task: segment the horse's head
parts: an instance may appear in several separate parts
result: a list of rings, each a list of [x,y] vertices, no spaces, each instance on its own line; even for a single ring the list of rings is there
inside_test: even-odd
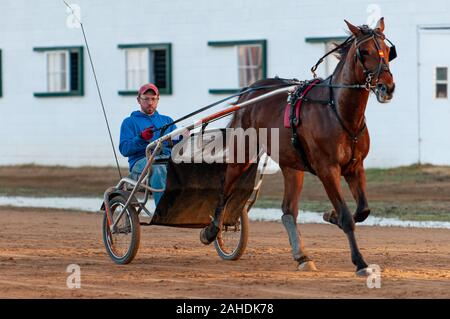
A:
[[[349,56],[353,56],[356,77],[359,83],[363,83],[375,92],[377,99],[380,103],[384,103],[388,102],[392,99],[395,86],[392,73],[389,68],[389,62],[396,57],[395,46],[390,47],[384,42],[387,41],[392,44],[383,34],[384,28],[384,17],[377,22],[376,28],[372,29],[365,25],[357,27],[346,21],[345,21],[355,39],[349,52]]]

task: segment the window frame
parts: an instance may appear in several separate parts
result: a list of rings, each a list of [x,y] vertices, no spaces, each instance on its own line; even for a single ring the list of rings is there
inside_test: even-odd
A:
[[[242,46],[261,45],[261,50],[262,58],[261,56],[262,77],[263,79],[267,78],[267,39],[260,39],[258,40],[242,40],[220,41],[208,41],[207,45],[213,47],[225,47],[236,46],[236,53],[238,61],[238,66],[237,64],[238,72],[238,76],[237,81],[239,84],[239,62],[238,47]],[[208,90],[210,94],[231,94],[239,92],[242,88],[213,88]]]
[[[56,97],[79,96],[84,96],[84,46],[59,46],[57,47],[36,47],[32,50],[39,53],[46,53],[50,51],[67,51],[69,59],[68,63],[69,67],[68,72],[68,76],[69,80],[67,84],[69,90],[65,92],[35,92],[34,95],[36,97]],[[78,81],[77,90],[70,90],[71,84],[71,76],[70,53],[74,52],[78,53],[78,61],[77,65]],[[48,84],[48,75],[46,72],[46,80]]]
[[[447,66],[435,66],[434,69],[434,96],[433,96],[435,100],[448,100],[449,96],[449,76],[448,71],[449,73],[449,67]],[[437,69],[439,68],[445,68],[447,71],[447,76],[446,80],[438,80],[437,77]],[[444,97],[438,97],[437,94],[437,85],[439,84],[445,84],[446,86],[446,96]]]
[[[152,55],[149,50],[158,50],[164,49],[167,63],[166,74],[165,73],[167,86],[166,88],[160,88],[158,87],[160,95],[170,95],[173,93],[172,86],[172,43],[140,43],[138,44],[119,44],[118,47],[120,49],[128,49],[147,48],[149,51],[148,57],[149,59],[148,78],[150,82],[151,75],[150,72],[152,69],[150,58]],[[119,90],[118,94],[123,96],[127,96],[131,95],[136,96],[138,92],[138,88],[135,90]],[[126,71],[126,65],[125,67],[125,73]]]

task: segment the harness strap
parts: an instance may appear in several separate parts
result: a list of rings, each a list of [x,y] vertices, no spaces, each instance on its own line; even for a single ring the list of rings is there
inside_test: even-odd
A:
[[[302,102],[306,102],[323,104],[329,106],[335,115],[341,127],[351,140],[351,159],[349,163],[344,166],[346,168],[354,162],[356,161],[355,153],[356,149],[356,145],[358,142],[360,137],[367,128],[365,118],[362,125],[355,134],[346,126],[338,112],[334,99],[333,92],[334,85],[332,85],[332,75],[329,78],[329,84],[323,86],[329,87],[329,100],[320,100],[310,99],[306,97],[311,88],[315,86],[322,86],[321,85],[317,83],[321,81],[317,79],[312,82],[302,84],[293,94],[289,96],[290,112],[289,121],[292,132],[291,142],[294,147],[301,157],[303,162],[311,174],[317,175],[315,171],[312,167],[306,155],[305,148],[300,139],[297,133],[297,129],[301,124],[300,109],[301,103],[298,107],[297,105]]]
[[[365,130],[367,126],[366,127],[366,123],[365,118],[363,124],[356,134],[354,134],[346,127],[338,113],[336,107],[333,100],[332,102],[330,106],[337,118],[341,126],[350,138],[352,142],[351,147],[352,151],[351,162],[357,161],[356,160],[355,155],[355,151],[356,145],[359,140],[359,138]]]
[[[363,125],[358,130],[355,135],[350,129],[347,128],[347,127],[339,114],[334,101],[333,92],[332,87],[330,86],[330,90],[329,101],[328,105],[329,105],[339,122],[342,128],[350,138],[352,143],[351,146],[351,151],[352,153],[350,162],[346,165],[345,166],[346,168],[352,163],[356,161],[355,154],[356,145],[359,139],[359,138],[365,130],[367,126],[366,125],[365,117],[364,116]],[[332,76],[330,76],[330,85],[331,85],[332,80]]]
[[[291,140],[292,144],[301,157],[302,160],[306,167],[307,167],[308,171],[315,175],[317,175],[315,171],[312,167],[306,155],[305,149],[303,145],[298,136],[296,127],[292,127],[292,135]]]
[[[320,82],[319,78],[311,82],[306,82],[299,86],[293,94],[289,96],[290,112],[289,122],[292,132],[291,142],[296,151],[298,152],[302,160],[308,171],[315,175],[317,175],[315,171],[312,167],[306,155],[305,148],[297,133],[297,127],[299,127],[301,123],[300,110],[301,112],[301,105],[309,91],[313,88],[316,83]]]
[[[339,45],[338,45],[333,49],[320,58],[315,65],[311,68],[311,72],[313,73],[313,77],[316,78],[317,76],[315,72],[320,64],[325,60],[323,59],[332,53],[337,51],[350,42],[354,40],[353,34],[352,36],[349,36],[344,42]]]

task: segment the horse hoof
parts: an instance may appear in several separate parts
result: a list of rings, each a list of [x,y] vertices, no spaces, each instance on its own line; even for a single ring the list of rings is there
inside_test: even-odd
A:
[[[205,228],[201,230],[200,235],[200,240],[204,245],[208,245],[211,244],[212,241],[209,241],[206,236],[206,231],[205,229],[207,228]]]
[[[365,221],[370,214],[370,209],[366,209],[362,211],[354,214],[353,218],[355,222],[356,223],[360,223]]]
[[[356,271],[356,275],[360,277],[367,277],[372,273],[370,269],[368,268],[363,268],[361,269],[360,269]]]
[[[333,211],[328,211],[330,212],[324,212],[323,215],[323,220],[326,222],[330,222],[331,214],[332,216]]]
[[[314,262],[312,261],[305,261],[307,262],[300,263],[297,268],[298,271],[317,271],[317,269]]]
[[[337,215],[335,211],[334,210],[330,210],[332,211],[326,212],[323,215],[323,220],[332,224],[340,226],[338,224],[337,218]]]

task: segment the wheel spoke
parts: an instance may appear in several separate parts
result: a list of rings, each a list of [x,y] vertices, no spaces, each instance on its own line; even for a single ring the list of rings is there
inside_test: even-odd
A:
[[[223,225],[218,244],[222,251],[225,255],[232,255],[235,251],[237,248],[239,244],[241,235],[240,232],[240,218],[234,226]]]
[[[117,223],[112,233],[109,232],[111,240],[109,242],[111,251],[114,256],[119,259],[127,255],[130,248],[132,235],[131,230],[131,221],[128,210],[122,214],[119,220],[115,219],[121,214],[123,210],[123,205],[120,203],[118,203],[111,208],[112,216],[113,221]]]

